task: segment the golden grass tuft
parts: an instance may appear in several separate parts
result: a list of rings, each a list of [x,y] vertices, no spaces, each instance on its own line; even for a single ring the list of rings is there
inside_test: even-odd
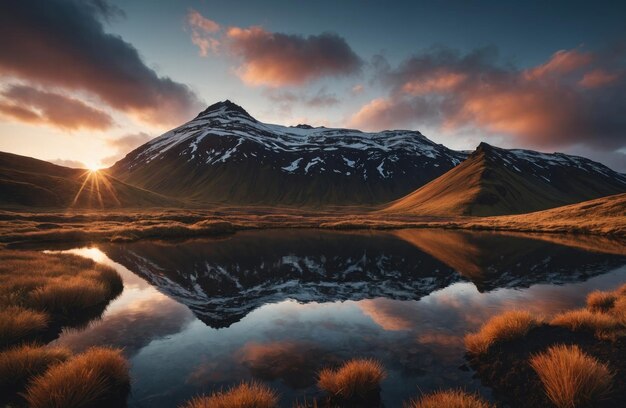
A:
[[[475,394],[470,394],[460,390],[448,390],[444,391],[439,391],[422,396],[419,400],[411,401],[405,408],[488,408],[492,408],[493,405],[485,401]]]
[[[47,347],[35,345],[23,345],[0,352],[0,390],[15,392],[23,390],[29,380],[34,377],[42,374],[50,367],[65,361],[70,358],[71,353],[68,349],[60,347]]]
[[[49,318],[46,313],[35,311],[16,306],[9,306],[0,310],[0,348],[13,344],[18,343],[46,329],[48,325]]]
[[[548,398],[559,408],[571,408],[589,405],[605,397],[609,392],[612,385],[613,375],[607,366],[596,359],[585,354],[576,346],[557,345],[549,348],[546,352],[531,357],[530,364],[537,373],[543,385]]]
[[[182,408],[274,408],[278,406],[278,397],[276,393],[265,385],[255,382],[244,382],[225,391],[216,392],[209,396],[200,396],[194,398],[182,406]]]
[[[618,321],[622,326],[626,326],[626,295],[617,299],[613,307],[610,311],[610,315]]]
[[[319,373],[318,382],[318,387],[327,392],[336,398],[349,399],[356,397],[366,397],[375,391],[379,389],[381,381],[387,376],[384,367],[377,361],[372,359],[354,359],[345,363],[340,367],[336,369],[325,368]]]
[[[490,347],[496,343],[524,336],[529,330],[540,325],[542,320],[525,311],[509,311],[493,317],[483,325],[477,333],[471,333],[466,335],[464,339],[465,345],[469,353],[474,354],[481,354],[487,352]]]
[[[40,310],[44,310],[54,314],[60,314],[65,315],[69,313],[73,310],[78,310],[87,309],[102,303],[106,300],[109,294],[108,288],[103,284],[95,280],[78,276],[65,279],[56,279],[44,286],[37,289],[30,293],[28,303],[31,307]]]
[[[615,302],[617,299],[617,295],[611,292],[593,291],[587,296],[586,301],[587,306],[591,311],[600,312],[604,312],[609,310],[613,307]]]
[[[551,320],[550,325],[564,327],[572,331],[580,331],[594,333],[597,337],[602,339],[613,338],[621,327],[618,321],[613,315],[593,312],[586,309],[578,309],[561,313],[557,315]]]
[[[34,408],[69,408],[104,407],[117,406],[125,400],[130,389],[129,367],[120,350],[105,348],[92,348],[63,363],[58,364],[52,367],[43,375],[34,379],[28,386],[25,397],[29,407]]]

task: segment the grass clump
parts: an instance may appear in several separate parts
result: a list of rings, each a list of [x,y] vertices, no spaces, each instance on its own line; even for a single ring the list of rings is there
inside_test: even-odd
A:
[[[587,308],[592,311],[599,312],[605,312],[611,309],[614,305],[618,297],[615,293],[610,292],[596,291],[591,292],[586,299]]]
[[[216,392],[208,396],[200,396],[193,399],[182,406],[182,408],[274,408],[278,406],[278,397],[276,393],[264,385],[256,382],[244,382],[225,391]]]
[[[546,394],[551,401],[559,408],[571,408],[585,406],[605,397],[610,391],[613,379],[613,375],[607,366],[596,359],[583,353],[577,346],[557,345],[549,348],[546,352],[533,356],[530,361],[531,366],[535,370],[543,384]]]
[[[564,327],[574,332],[578,331],[594,333],[596,337],[602,339],[613,338],[621,327],[617,319],[612,315],[604,313],[598,313],[585,309],[580,309],[563,312],[557,315],[551,320],[550,325]]]
[[[65,362],[53,366],[42,375],[32,380],[26,390],[25,398],[30,408],[100,408],[123,405],[130,389],[130,380],[128,363],[119,350],[104,348],[93,348]]]
[[[469,353],[476,354],[481,354],[487,352],[490,347],[495,343],[512,339],[524,336],[531,329],[540,325],[541,320],[529,313],[524,311],[509,311],[500,315],[493,317],[483,325],[477,333],[471,333],[466,335],[464,339],[465,345]]]
[[[71,353],[68,349],[59,347],[44,347],[36,345],[23,345],[0,352],[0,394],[5,393],[22,391],[30,379],[34,377],[42,374],[50,367],[70,359]]]
[[[422,396],[420,399],[412,401],[404,407],[409,408],[440,408],[444,407],[449,408],[491,408],[494,406],[479,397],[478,395],[472,394],[459,390],[448,390],[444,391],[439,391]]]
[[[73,310],[87,309],[95,306],[101,303],[106,299],[109,292],[107,287],[101,283],[95,280],[77,276],[66,279],[55,279],[44,286],[36,289],[29,294],[28,304],[35,309],[48,311],[53,314],[67,315]]]
[[[57,254],[48,254],[40,252],[2,250],[0,254],[0,348],[49,336],[65,324],[70,324],[83,318],[97,314],[99,310],[122,291],[123,287],[122,279],[116,271],[108,267],[97,264],[92,260],[73,255]]]
[[[618,298],[615,303],[613,307],[610,311],[610,315],[614,317],[621,325],[626,326],[626,294],[625,296]]]
[[[345,363],[337,369],[324,369],[319,373],[318,384],[319,388],[327,392],[332,396],[339,399],[364,398],[370,395],[379,389],[381,381],[386,377],[386,373],[383,367],[378,361],[371,359],[354,359]]]
[[[17,306],[8,306],[0,311],[0,348],[21,342],[35,335],[39,332],[43,331],[48,327],[49,317],[46,313],[32,310]]]

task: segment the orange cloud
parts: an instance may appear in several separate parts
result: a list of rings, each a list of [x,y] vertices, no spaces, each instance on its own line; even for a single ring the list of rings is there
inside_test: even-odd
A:
[[[426,79],[409,81],[402,86],[402,90],[408,94],[419,95],[435,92],[444,92],[453,90],[457,87],[464,81],[467,79],[467,75],[458,73],[442,71],[444,72],[439,72]]]
[[[61,94],[43,91],[26,86],[15,85],[1,93],[4,99],[0,100],[0,112],[3,116],[29,124],[45,124],[65,130],[89,129],[96,130],[105,130],[111,128],[114,124],[112,117],[107,113],[92,107],[76,99]]]
[[[546,63],[528,70],[524,74],[529,79],[540,79],[550,75],[560,75],[568,73],[589,65],[593,60],[593,55],[590,53],[584,53],[575,49],[573,50],[561,50],[554,53],[550,59]]]
[[[606,71],[602,69],[596,69],[585,74],[579,82],[580,85],[586,88],[596,88],[606,86],[616,82],[620,78],[620,74],[616,73],[611,73]]]
[[[212,35],[220,31],[221,27],[218,23],[203,16],[197,11],[192,9],[189,12],[187,16],[187,21],[192,30],[192,41],[200,50],[200,55],[204,57],[208,56],[209,52],[217,52],[220,45],[220,41]]]
[[[597,150],[617,150],[626,146],[626,119],[622,112],[626,111],[626,100],[623,96],[626,92],[624,51],[600,52],[583,52],[578,49],[557,52],[545,63],[526,70],[519,70],[509,64],[500,64],[494,49],[480,49],[465,55],[445,48],[435,48],[423,54],[412,57],[392,70],[387,63],[380,63],[379,82],[389,88],[389,95],[375,99],[362,106],[348,121],[350,126],[374,130],[402,127],[425,126],[438,127],[443,130],[455,130],[469,128],[475,131],[515,140],[517,145],[540,148],[581,147]]]
[[[248,85],[257,86],[280,87],[290,85],[301,85],[323,77],[347,75],[352,74],[360,70],[362,62],[343,38],[333,33],[324,33],[317,35],[304,36],[271,32],[258,25],[245,28],[231,26],[223,32],[220,24],[203,16],[195,10],[190,10],[187,16],[187,22],[192,31],[191,40],[199,49],[200,55],[206,57],[210,53],[223,49],[240,64],[234,69],[238,76]]]
[[[250,85],[256,86],[263,85],[274,87],[289,85],[300,85],[325,76],[351,75],[361,69],[362,62],[349,46],[344,39],[333,33],[324,33],[307,37],[270,32],[258,26],[247,28],[232,27],[227,30],[226,35],[231,53],[241,60],[242,64],[237,69],[237,73],[243,81]]]

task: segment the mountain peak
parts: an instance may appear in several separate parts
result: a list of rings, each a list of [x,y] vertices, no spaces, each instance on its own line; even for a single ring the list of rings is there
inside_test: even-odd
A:
[[[249,113],[243,108],[227,99],[227,100],[217,102],[209,106],[197,116],[199,117],[204,116],[204,115],[221,110],[224,110],[228,112],[238,113],[246,116],[253,119]]]

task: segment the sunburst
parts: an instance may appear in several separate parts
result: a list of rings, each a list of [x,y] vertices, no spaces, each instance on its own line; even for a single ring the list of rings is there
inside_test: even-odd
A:
[[[105,199],[103,198],[112,199],[119,206],[121,203],[116,193],[115,188],[111,182],[103,172],[98,168],[92,167],[79,176],[79,180],[81,180],[81,185],[76,194],[70,207],[75,207],[80,198],[87,195],[88,206],[91,207],[95,200],[98,205],[101,209],[105,207]],[[104,192],[105,197],[102,196]],[[103,188],[101,190],[101,184]]]

